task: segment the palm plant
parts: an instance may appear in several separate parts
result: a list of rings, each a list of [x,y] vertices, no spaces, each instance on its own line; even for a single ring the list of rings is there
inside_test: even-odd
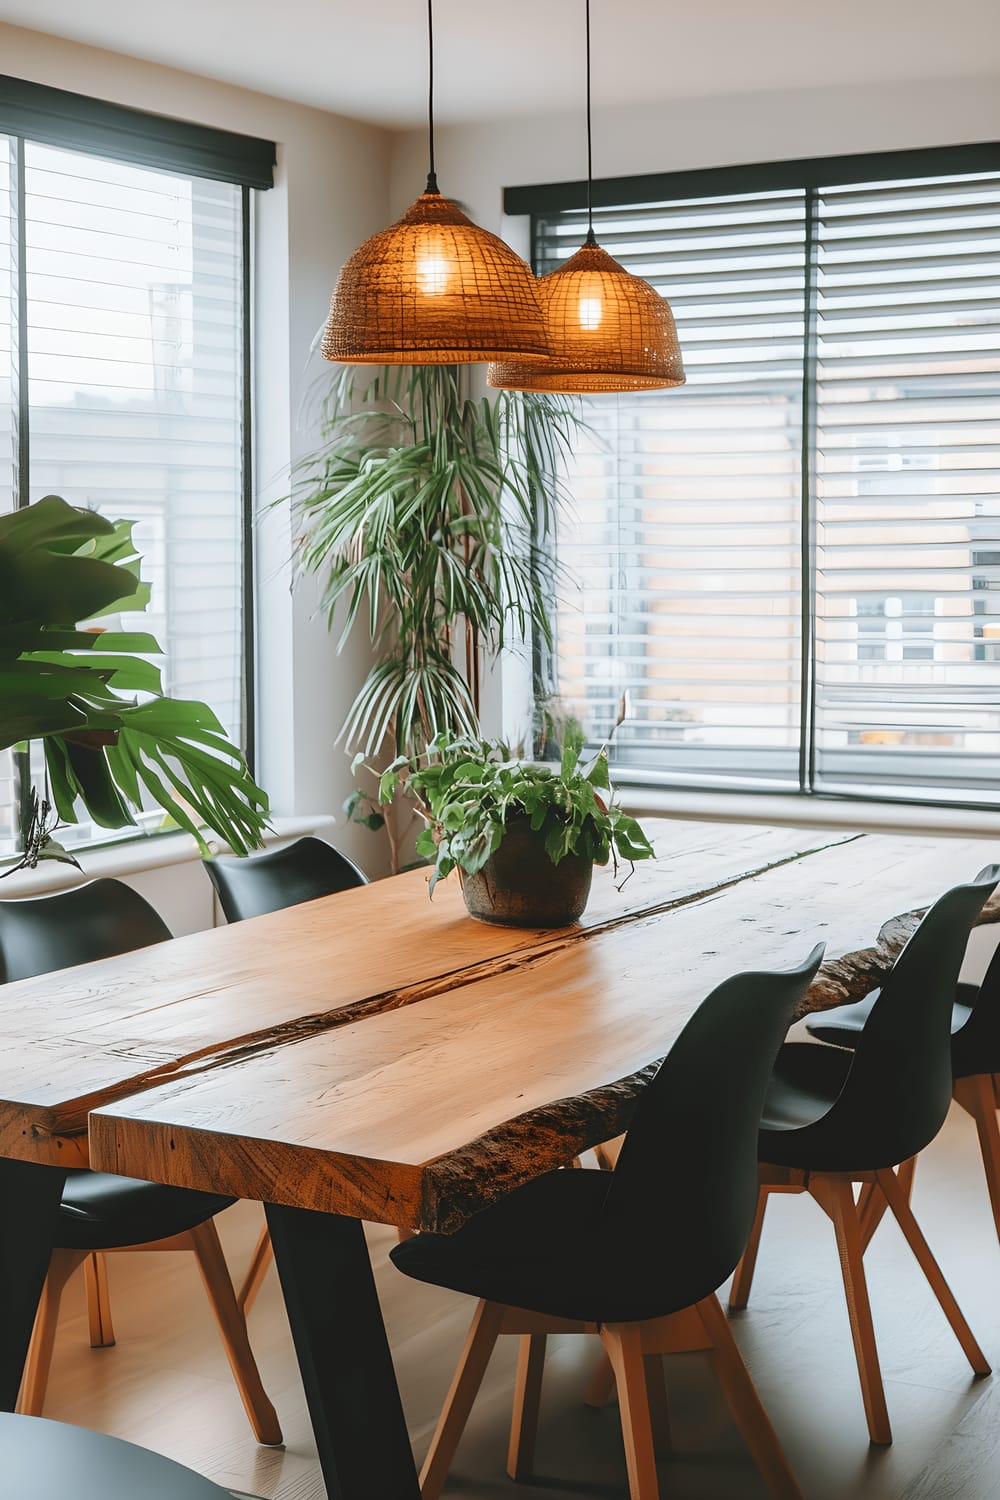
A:
[[[204,826],[221,836],[240,854],[261,846],[268,801],[211,709],[201,702],[177,700],[163,695],[159,670],[148,658],[161,650],[149,633],[112,630],[84,623],[111,613],[144,609],[149,597],[131,536],[132,522],[112,522],[91,511],[74,508],[55,495],[38,502],[0,518],[0,749],[27,750],[30,741],[41,742],[54,811],[65,823],[76,823],[81,808],[100,826],[115,828],[134,824],[145,794],[192,834],[205,854]],[[32,797],[22,833],[23,865],[45,858],[71,858],[50,837],[48,798]]]
[[[546,603],[552,588],[551,539],[561,468],[580,426],[574,402],[566,397],[500,391],[494,401],[473,399],[465,393],[462,369],[454,366],[399,367],[372,373],[348,365],[335,379],[319,413],[323,444],[296,468],[292,497],[299,532],[298,565],[325,578],[321,603],[331,625],[338,605],[346,604],[340,646],[362,618],[375,648],[373,664],[346,717],[342,736],[359,759],[419,755],[438,737],[479,734],[481,664],[495,659],[510,638],[552,637]]]

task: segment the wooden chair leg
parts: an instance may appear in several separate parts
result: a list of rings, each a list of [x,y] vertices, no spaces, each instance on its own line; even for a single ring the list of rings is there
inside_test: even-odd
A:
[[[34,1416],[42,1414],[56,1335],[60,1302],[65,1285],[76,1270],[87,1258],[87,1252],[56,1249],[52,1251],[48,1273],[43,1287],[22,1380],[17,1409],[20,1414]]]
[[[866,1253],[870,1242],[888,1209],[888,1202],[875,1181],[863,1185],[857,1204],[861,1231],[863,1248]],[[913,1157],[899,1166],[896,1171],[896,1177],[908,1199],[911,1195],[913,1180],[917,1158]]]
[[[887,1199],[892,1212],[963,1350],[975,1374],[984,1376],[991,1374],[991,1368],[973,1335],[918,1225],[908,1201],[894,1174],[889,1170],[877,1172],[877,1181]]]
[[[599,1409],[606,1406],[615,1389],[615,1375],[609,1359],[603,1349],[601,1357],[591,1376],[584,1399],[587,1405]]]
[[[240,1311],[214,1221],[210,1220],[190,1231],[189,1237],[237,1387],[250,1423],[258,1442],[267,1445],[281,1445],[282,1435],[276,1412],[264,1390],[254,1356],[249,1343],[245,1321]]]
[[[641,1326],[637,1324],[603,1325],[600,1335],[615,1372],[628,1475],[630,1500],[660,1500],[654,1445]]]
[[[268,1229],[265,1223],[260,1233],[253,1252],[248,1270],[237,1294],[237,1302],[241,1315],[246,1318],[259,1292],[264,1279],[273,1259],[273,1253]]]
[[[646,1382],[656,1458],[667,1458],[672,1455],[673,1447],[663,1355],[659,1354],[646,1354],[645,1358],[646,1368]]]
[[[858,1214],[850,1181],[814,1176],[810,1181],[809,1189],[829,1214],[834,1224],[850,1323],[870,1438],[873,1444],[889,1445],[892,1439],[863,1264],[864,1251]]]
[[[92,1348],[113,1347],[116,1343],[112,1322],[106,1258],[102,1252],[94,1252],[87,1257],[84,1268],[85,1272],[90,1344]]]
[[[728,1305],[731,1311],[743,1310],[747,1306],[753,1279],[762,1232],[768,1197],[767,1187],[761,1186],[759,1190],[755,1216],[746,1248],[737,1266],[731,1286]]]
[[[785,1456],[783,1449],[736,1343],[729,1324],[715,1294],[696,1305],[706,1332],[712,1344],[712,1362],[737,1426],[760,1472],[776,1500],[803,1500],[802,1493]]]
[[[857,1200],[857,1211],[862,1240],[863,1249],[866,1251],[873,1236],[880,1224],[888,1206],[883,1194],[879,1191],[875,1182],[863,1184]]]
[[[518,1364],[515,1381],[513,1410],[507,1460],[507,1471],[510,1478],[517,1481],[527,1479],[533,1471],[534,1457],[547,1338],[545,1334],[525,1334],[520,1336]]]
[[[972,1117],[976,1125],[987,1184],[997,1235],[1000,1240],[1000,1131],[998,1127],[996,1094],[992,1075],[982,1074],[955,1080],[954,1098]]]
[[[453,1458],[499,1334],[505,1310],[501,1304],[479,1301],[466,1342],[420,1473],[421,1500],[438,1500]]]

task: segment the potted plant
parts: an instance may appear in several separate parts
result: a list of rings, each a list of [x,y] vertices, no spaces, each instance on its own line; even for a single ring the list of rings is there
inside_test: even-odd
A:
[[[552,591],[551,537],[561,469],[581,426],[572,398],[502,391],[492,400],[472,400],[459,366],[396,367],[374,372],[348,365],[325,392],[318,418],[323,442],[296,468],[291,496],[299,568],[323,579],[322,606],[332,627],[337,607],[344,608],[340,646],[358,625],[366,629],[373,647],[373,663],[347,715],[342,736],[368,762],[420,756],[437,736],[479,735],[480,674],[511,640],[551,639],[546,602]],[[348,816],[377,829],[384,822],[372,799],[356,792],[345,806]],[[387,820],[394,869],[398,868],[403,830]]]
[[[163,694],[159,669],[151,659],[161,651],[152,635],[94,624],[112,613],[145,609],[150,592],[141,579],[129,521],[113,522],[52,495],[0,518],[0,749],[15,749],[25,785],[29,775],[28,745],[34,740],[42,746],[47,789],[27,796],[16,868],[49,858],[76,862],[51,836],[57,821],[76,823],[82,811],[102,827],[116,828],[133,824],[146,799],[160,806],[208,852],[202,828],[218,834],[239,854],[261,846],[268,801],[212,710],[201,702],[174,699]]]
[[[417,852],[434,862],[430,888],[457,867],[469,913],[481,921],[517,926],[560,927],[576,921],[583,913],[589,895],[594,864],[652,858],[655,851],[637,822],[612,802],[607,756],[603,748],[587,768],[581,767],[582,735],[568,734],[559,765],[520,761],[501,742],[452,737],[432,742],[428,757],[400,758],[381,776],[380,800],[389,801],[400,786],[415,799],[428,824],[417,840]]]

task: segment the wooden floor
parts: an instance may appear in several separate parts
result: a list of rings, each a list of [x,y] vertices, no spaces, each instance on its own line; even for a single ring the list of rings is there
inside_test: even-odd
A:
[[[889,1450],[869,1449],[832,1232],[817,1206],[805,1197],[776,1197],[770,1207],[751,1306],[734,1320],[738,1338],[809,1500],[1000,1500],[1000,1376],[976,1382],[894,1225],[883,1224],[866,1259],[896,1444]],[[276,1281],[272,1273],[251,1316],[251,1333],[269,1393],[278,1409],[286,1436],[285,1450],[259,1450],[252,1440],[227,1371],[191,1256],[113,1256],[111,1281],[118,1346],[94,1352],[87,1346],[81,1286],[68,1290],[45,1414],[129,1438],[183,1461],[224,1485],[275,1500],[324,1500]],[[514,1488],[503,1469],[513,1372],[513,1339],[495,1355],[446,1493],[453,1500],[616,1500],[625,1495],[624,1463],[615,1407],[594,1413],[580,1399],[597,1351],[588,1339],[551,1340],[535,1481]],[[1000,1262],[971,1122],[956,1111],[919,1166],[913,1204],[979,1339],[1000,1371]],[[385,1261],[393,1234],[376,1228],[370,1238],[413,1442],[419,1454],[425,1447],[472,1309],[469,1300],[406,1281]],[[662,1466],[663,1491],[675,1500],[763,1500],[765,1493],[723,1408],[700,1355],[667,1361],[676,1457]],[[260,1223],[260,1209],[243,1203],[225,1214],[219,1224],[234,1270],[242,1271]]]

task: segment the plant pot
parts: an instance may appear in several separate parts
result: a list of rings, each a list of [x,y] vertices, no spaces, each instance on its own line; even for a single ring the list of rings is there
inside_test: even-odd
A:
[[[593,861],[583,856],[568,854],[555,866],[545,850],[543,834],[532,831],[527,817],[517,817],[508,824],[502,844],[478,873],[461,873],[463,893],[469,914],[478,920],[494,924],[541,928],[559,928],[577,921],[585,909],[591,887]]]

